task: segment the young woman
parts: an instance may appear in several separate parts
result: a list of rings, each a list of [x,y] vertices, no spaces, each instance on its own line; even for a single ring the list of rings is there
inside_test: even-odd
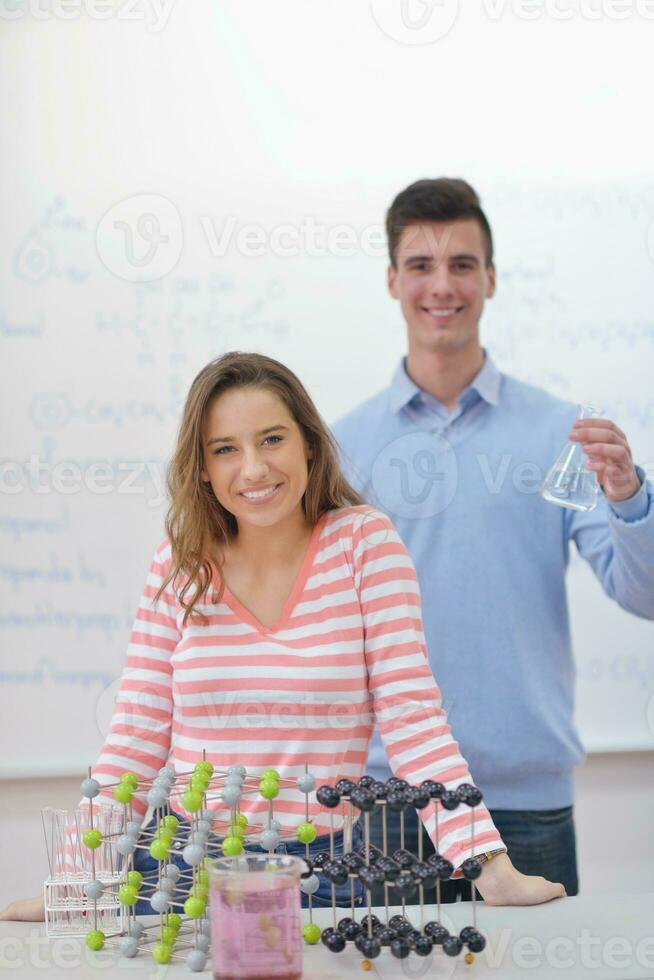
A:
[[[169,477],[171,503],[166,524],[167,538],[155,552],[133,629],[111,729],[92,775],[102,784],[116,782],[125,769],[151,779],[164,764],[188,772],[203,753],[219,769],[240,763],[254,776],[271,767],[294,779],[308,767],[318,784],[362,776],[375,718],[395,775],[414,783],[434,778],[452,789],[472,779],[448,725],[439,692],[426,659],[417,573],[390,519],[363,503],[341,474],[333,441],[303,385],[287,367],[261,354],[228,353],[207,365],[195,379],[188,394]],[[488,904],[536,904],[564,895],[563,886],[520,874],[503,852],[484,864],[476,885]],[[457,867],[470,855],[470,809],[463,807],[439,816],[440,852]],[[283,789],[274,802],[274,815],[287,835],[305,819],[305,797],[300,791]],[[483,804],[475,809],[476,853],[502,850],[503,844]],[[312,849],[324,849],[330,818],[314,798],[308,812],[319,836]],[[43,917],[39,899],[10,905],[3,918]],[[242,798],[241,809],[253,824],[262,822],[269,806],[264,799]],[[435,836],[434,804],[420,812],[429,833]],[[97,797],[95,802],[112,802],[111,791]],[[340,833],[344,819],[338,809],[335,826]],[[173,799],[174,808],[184,815],[180,799]]]

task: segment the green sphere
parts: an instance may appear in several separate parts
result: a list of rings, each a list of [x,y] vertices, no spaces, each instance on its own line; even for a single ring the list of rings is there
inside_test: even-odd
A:
[[[192,897],[187,898],[184,904],[184,911],[187,916],[194,919],[201,918],[204,914],[206,908],[206,904],[201,898],[190,896]]]
[[[270,768],[263,771],[260,775],[260,780],[270,779],[279,780],[280,776],[279,772],[274,769]]]
[[[187,811],[192,812],[196,812],[202,808],[203,800],[202,793],[192,789],[185,792],[182,798],[182,804]]]
[[[168,913],[167,917],[165,921],[167,926],[173,928],[177,933],[182,926],[182,920],[180,915],[176,913]]]
[[[153,858],[158,861],[163,861],[168,858],[170,851],[169,844],[164,840],[155,839],[150,846],[150,853]]]
[[[198,883],[195,887],[193,891],[193,895],[201,899],[206,902],[208,898],[209,890],[208,885],[204,884]]]
[[[160,932],[160,936],[161,942],[172,947],[175,943],[177,939],[178,931],[177,929],[169,925],[164,925]]]
[[[114,789],[114,797],[116,801],[122,804],[128,804],[132,802],[134,792],[130,784],[126,783],[121,783]]]
[[[118,893],[118,899],[121,904],[131,906],[135,904],[137,900],[137,890],[132,886],[127,884],[120,887]]]
[[[197,763],[194,771],[204,773],[209,777],[213,776],[214,771],[214,767],[212,763],[208,760],[202,760]]]
[[[321,934],[321,928],[315,923],[312,922],[305,925],[302,930],[302,935],[305,942],[312,945],[316,944],[320,938]]]
[[[136,870],[130,870],[126,876],[126,883],[137,890],[138,890],[142,884],[143,878],[140,872]]]
[[[103,932],[99,930],[92,930],[87,933],[86,940],[87,947],[93,950],[98,951],[103,948],[105,941],[105,936]]]
[[[239,856],[243,851],[243,843],[239,836],[229,836],[224,839],[222,843],[222,848],[223,854],[227,857]]]
[[[90,849],[96,849],[102,844],[102,835],[100,831],[96,829],[90,829],[84,832],[83,837],[84,844]]]
[[[159,839],[171,844],[174,837],[174,832],[171,828],[164,826],[160,826],[157,831],[155,839]]]
[[[127,771],[122,774],[120,778],[120,783],[129,785],[135,792],[138,788],[138,780],[135,774],[132,772]]]
[[[279,785],[277,780],[269,778],[261,781],[259,785],[259,789],[262,797],[268,800],[274,799],[279,793]]]
[[[298,826],[296,831],[298,840],[302,843],[306,844],[310,844],[316,839],[317,833],[315,827],[310,823],[306,822],[299,825]]]
[[[165,943],[159,943],[153,947],[152,952],[153,959],[158,963],[162,964],[166,964],[170,962],[172,954],[172,946]]]
[[[179,822],[178,818],[171,814],[167,814],[169,815],[164,816],[160,824],[174,832],[179,828]]]
[[[248,827],[248,819],[246,815],[242,813],[237,813],[234,818],[234,825],[244,830]]]
[[[200,772],[192,775],[190,781],[190,786],[192,791],[196,791],[203,794],[208,788],[210,780],[206,774]]]

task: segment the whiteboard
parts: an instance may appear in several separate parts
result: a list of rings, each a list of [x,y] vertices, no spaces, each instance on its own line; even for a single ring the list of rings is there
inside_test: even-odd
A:
[[[376,4],[206,4],[198,1],[192,21],[175,6],[163,27],[115,17],[37,20],[27,15],[0,25],[13,38],[4,55],[13,95],[2,103],[2,124],[12,146],[0,189],[3,210],[0,327],[4,432],[0,470],[1,700],[2,776],[77,774],[94,762],[106,732],[128,636],[152,553],[163,537],[164,475],[186,390],[199,368],[224,350],[257,350],[279,358],[299,374],[328,423],[387,384],[404,349],[404,323],[385,290],[384,212],[396,192],[418,176],[462,174],[478,188],[495,234],[499,286],[482,319],[482,337],[500,369],[571,400],[600,402],[628,435],[638,462],[654,476],[654,231],[654,186],[645,171],[647,94],[642,32],[638,23],[530,23],[508,14],[500,25],[467,9],[446,36],[418,45],[379,27]],[[578,726],[590,752],[654,748],[654,626],[625,613],[604,596],[587,567],[573,554],[568,584],[578,675]],[[557,40],[557,71],[550,71],[546,41]],[[587,70],[579,77],[575,50],[586,44]],[[476,71],[460,72],[464,55]],[[515,83],[527,71],[530,86]]]

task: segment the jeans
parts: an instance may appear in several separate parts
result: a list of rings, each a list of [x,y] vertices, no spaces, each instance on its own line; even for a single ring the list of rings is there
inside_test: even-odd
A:
[[[138,871],[151,882],[156,881],[159,862],[151,856],[148,849],[138,848],[134,854],[134,869]],[[352,879],[345,884],[335,886],[336,906],[341,907],[350,907],[352,899],[352,887],[350,882],[354,880],[354,898],[356,906],[360,906],[363,898],[363,890],[358,880]],[[315,908],[332,906],[332,884],[317,871],[320,887],[312,894],[312,903]],[[292,855],[302,858],[306,857],[306,845],[298,841],[282,841],[277,848],[275,853]],[[315,857],[318,852],[330,850],[329,835],[318,836],[309,847],[309,858]],[[181,851],[172,851],[166,863],[173,863],[179,867],[181,871],[187,872],[192,869],[183,859]],[[140,915],[156,914],[152,908],[148,899],[138,899],[134,907],[135,914]],[[343,855],[343,831],[334,833],[334,855],[336,859]],[[353,850],[362,843],[363,835],[358,823],[353,826],[352,841]],[[188,889],[179,884],[173,900],[177,903],[186,900]],[[258,845],[247,845],[245,853],[250,854],[268,853]],[[186,832],[189,827],[189,822],[179,817],[179,831]],[[145,829],[151,832],[155,828],[156,822],[153,818]],[[308,896],[302,893],[302,908],[308,907]],[[174,911],[181,911],[176,906]]]
[[[490,814],[508,850],[508,854],[515,867],[524,874],[542,876],[554,882],[562,882],[569,896],[578,894],[578,881],[573,806],[560,809],[537,811],[491,809]],[[405,815],[404,847],[418,855],[418,824],[422,835],[424,860],[435,851],[433,845],[416,813],[407,811]],[[469,901],[471,896],[470,883],[462,879],[441,882],[441,898],[442,902]],[[387,812],[387,847],[390,854],[400,847],[400,815]],[[383,841],[382,831],[381,808],[377,807],[371,816],[370,827],[371,843],[381,849]],[[382,905],[384,901],[383,886],[372,890],[372,904]],[[399,901],[389,887],[389,901],[395,905]],[[420,898],[417,892],[406,904],[417,904]],[[434,902],[435,891],[429,893],[428,902]],[[481,898],[477,890],[477,899]]]

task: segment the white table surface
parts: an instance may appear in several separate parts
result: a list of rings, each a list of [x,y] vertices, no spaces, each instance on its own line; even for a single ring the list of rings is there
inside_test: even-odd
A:
[[[332,954],[321,945],[303,948],[303,976],[312,980],[337,980],[363,977],[411,980],[424,977],[511,980],[515,978],[564,978],[568,980],[638,980],[654,978],[654,893],[638,896],[630,895],[582,896],[528,908],[492,908],[478,905],[478,926],[488,938],[487,948],[468,966],[461,957],[452,960],[439,951],[424,959],[412,954],[408,960],[398,961],[385,948],[368,973],[360,968],[361,956],[350,943],[342,954]],[[0,922],[0,974],[18,978],[45,976],[54,980],[81,980],[85,978],[146,978],[211,977],[210,969],[193,975],[183,962],[160,966],[146,953],[128,961],[120,956],[117,948],[107,948],[97,953],[87,950],[82,939],[67,937],[47,941],[43,923]],[[471,923],[470,903],[443,906],[442,923],[457,930]],[[331,925],[331,909],[320,909],[313,916],[320,926]],[[426,908],[426,919],[434,918],[435,907]],[[418,926],[419,912],[416,908],[410,919]]]

